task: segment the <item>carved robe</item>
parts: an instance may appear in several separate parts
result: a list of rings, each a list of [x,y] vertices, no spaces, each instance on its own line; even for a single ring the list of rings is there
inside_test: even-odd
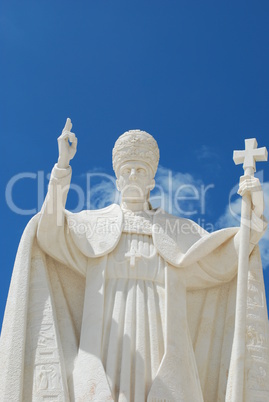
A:
[[[234,308],[236,289],[237,254],[235,245],[237,229],[228,229],[208,234],[191,221],[173,217],[160,210],[150,213],[135,214],[114,205],[99,211],[84,211],[78,214],[70,214],[64,207],[72,172],[54,168],[48,193],[41,215],[36,217],[29,226],[27,238],[21,248],[23,254],[18,256],[18,264],[26,270],[15,270],[7,315],[3,328],[3,362],[9,373],[24,373],[21,379],[13,389],[7,385],[11,383],[7,375],[0,384],[0,389],[7,400],[30,401],[135,401],[156,401],[213,402],[225,400],[234,324]],[[251,346],[246,367],[246,394],[267,398],[269,392],[265,380],[268,367],[268,331],[265,302],[256,298],[264,298],[261,267],[258,252],[255,248],[251,255],[251,276],[249,282],[249,309],[253,310],[263,328],[260,335],[256,334],[257,318],[252,318],[252,326],[248,324]],[[17,323],[11,314],[18,316],[12,303],[16,298],[21,313]],[[23,342],[14,342],[19,330],[22,334]],[[252,242],[257,241],[258,234],[252,233]],[[7,336],[8,328],[14,332],[14,336]],[[263,355],[258,361],[256,355],[262,351]],[[254,341],[257,335],[262,341]]]

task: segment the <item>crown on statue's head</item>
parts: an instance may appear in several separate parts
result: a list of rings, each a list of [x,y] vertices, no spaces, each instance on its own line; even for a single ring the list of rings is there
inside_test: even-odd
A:
[[[118,169],[121,165],[129,161],[141,161],[148,164],[151,168],[155,176],[157,169],[159,161],[159,149],[156,141],[148,132],[137,130],[131,130],[126,132],[119,137],[115,143],[112,154],[113,168],[117,176]]]

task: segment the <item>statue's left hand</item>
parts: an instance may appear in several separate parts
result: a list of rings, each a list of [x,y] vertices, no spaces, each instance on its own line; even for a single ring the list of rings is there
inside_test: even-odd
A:
[[[241,176],[239,186],[238,194],[242,196],[248,192],[252,193],[251,194],[253,207],[255,213],[259,218],[263,214],[264,206],[264,200],[262,187],[260,183],[259,179],[253,176],[243,175],[245,176]]]

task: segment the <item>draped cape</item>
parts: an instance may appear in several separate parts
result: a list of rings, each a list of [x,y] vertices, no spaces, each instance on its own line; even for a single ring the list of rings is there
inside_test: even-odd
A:
[[[40,215],[36,215],[27,226],[21,240],[16,259],[6,309],[1,336],[0,357],[0,401],[74,401],[74,373],[80,341],[85,289],[85,279],[84,275],[74,271],[43,251],[38,244],[36,234]],[[210,267],[211,254],[215,253],[213,262],[219,252],[219,267],[221,272],[222,256],[219,247],[224,246],[224,254],[226,244],[236,234],[237,229],[222,230],[199,238],[196,242],[181,250],[174,247],[177,239],[171,235],[164,239],[162,216],[160,216],[158,230],[152,233],[157,250],[167,261],[170,272],[184,268],[188,276],[188,267],[192,267],[191,287],[187,291],[187,309],[188,329],[192,344],[204,401],[209,402],[224,402],[227,389],[227,380],[229,371],[235,319],[236,277],[227,267],[223,267],[224,277],[223,282],[203,289],[199,288],[199,282],[195,280],[195,266],[200,260],[205,272],[205,281],[209,282],[214,274]],[[250,264],[248,290],[246,341],[245,384],[246,402],[258,400],[264,402],[269,400],[268,357],[269,332],[262,269],[258,246],[250,254]],[[104,400],[96,398],[94,387],[90,389],[92,397],[84,400]],[[102,264],[105,255],[96,258],[95,264]],[[173,295],[173,285],[166,290]],[[175,305],[173,311],[180,310],[181,305]],[[161,376],[161,367],[156,377]],[[169,310],[165,314],[169,320]],[[48,382],[54,386],[48,388]]]

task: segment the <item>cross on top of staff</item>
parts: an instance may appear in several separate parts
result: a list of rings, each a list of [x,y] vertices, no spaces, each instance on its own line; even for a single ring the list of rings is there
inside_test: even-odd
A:
[[[235,151],[234,151],[233,155],[233,159],[236,165],[238,164],[242,164],[243,162],[243,167],[244,171],[249,168],[254,170],[252,171],[255,172],[256,170],[256,161],[267,161],[268,155],[268,153],[266,147],[261,148],[257,148],[258,144],[257,145],[257,141],[254,137],[250,139],[245,139],[245,150]]]

